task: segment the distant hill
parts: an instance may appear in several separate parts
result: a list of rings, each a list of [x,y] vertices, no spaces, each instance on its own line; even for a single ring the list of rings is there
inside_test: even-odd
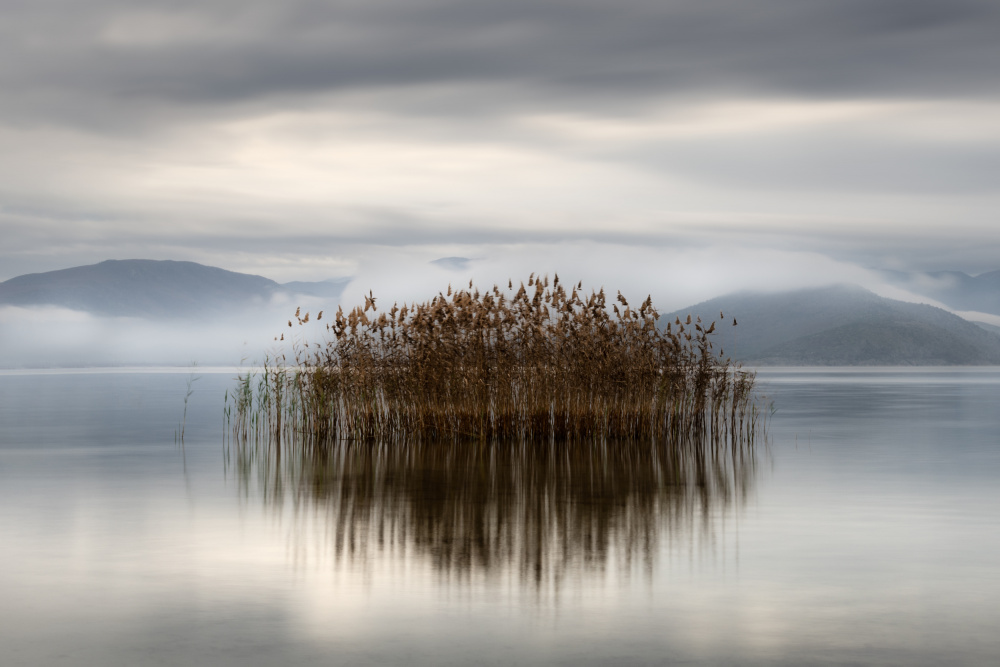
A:
[[[771,294],[743,293],[720,297],[668,315],[670,319],[690,313],[710,323],[723,311],[727,317],[717,325],[716,349],[744,363],[767,365],[960,365],[1000,364],[1000,334],[934,307],[885,299],[859,287],[838,286]],[[299,298],[337,303],[348,281],[300,282],[281,284],[261,276],[234,272],[190,262],[141,260],[109,260],[98,264],[16,277],[0,284],[0,305],[33,306],[52,305],[104,316],[125,316],[156,320],[181,318],[209,320],[241,313],[253,315],[256,322],[273,303],[282,311],[294,306]],[[973,279],[979,287],[966,289],[966,293],[988,296],[993,273]],[[981,300],[976,307],[969,302],[955,302],[960,307],[985,311]],[[444,258],[442,266],[459,267],[461,258]],[[960,275],[953,284],[963,284]],[[731,326],[733,316],[740,324]]]
[[[343,281],[324,283],[291,283],[283,285],[262,276],[234,272],[190,262],[138,260],[110,260],[95,264],[42,273],[22,275],[0,283],[0,305],[32,306],[51,305],[107,316],[128,316],[158,319],[180,317],[210,317],[265,306],[276,296],[303,294],[338,299],[345,285]]]
[[[962,272],[954,271],[918,273],[913,272],[881,271],[890,283],[944,304],[952,309],[962,311],[972,311],[1000,315],[1000,270],[973,276]]]
[[[1000,336],[939,308],[887,299],[856,286],[835,286],[780,293],[738,293],[710,300],[667,315],[670,320],[690,314],[701,317],[707,323],[718,319],[721,310],[726,318],[717,324],[716,348],[722,348],[726,356],[754,365],[1000,365]],[[734,317],[739,325],[732,326]]]

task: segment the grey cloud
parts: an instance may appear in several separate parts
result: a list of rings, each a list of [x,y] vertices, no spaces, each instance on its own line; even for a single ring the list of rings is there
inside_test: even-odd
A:
[[[194,106],[274,101],[282,96],[325,94],[366,89],[409,91],[423,86],[494,86],[494,94],[467,102],[536,107],[618,104],[626,107],[664,96],[739,93],[745,95],[965,97],[993,96],[1000,79],[1000,50],[995,49],[995,36],[1000,33],[1000,12],[994,3],[975,0],[700,0],[696,2],[564,2],[556,0],[426,0],[325,3],[302,0],[281,3],[212,1],[127,3],[96,0],[92,2],[5,2],[0,81],[5,87],[3,113],[43,115],[70,121],[69,102],[81,112],[116,116],[162,112],[163,105]]]
[[[987,0],[534,0],[154,1],[0,0],[0,144],[5,152],[0,189],[0,277],[118,257],[191,259],[240,269],[227,259],[335,255],[348,260],[379,247],[475,256],[491,244],[545,244],[569,240],[675,247],[719,242],[814,250],[879,266],[907,259],[910,266],[980,270],[995,268],[1000,239],[990,226],[995,203],[993,176],[1000,167],[996,138],[941,131],[892,134],[893,114],[831,122],[749,125],[747,131],[657,135],[665,97],[697,110],[702,102],[721,101],[725,114],[739,115],[742,101],[780,98],[850,101],[979,100],[992,109],[1000,90],[1000,5]],[[417,157],[395,162],[392,143],[461,147],[472,164],[478,148],[559,159],[496,162],[514,167],[463,171],[461,159],[431,183],[427,197],[460,204],[449,217],[424,204],[417,186],[354,195],[302,204],[293,188],[270,199],[238,184],[245,173],[262,189],[283,167],[265,151],[249,157],[239,151],[257,137],[253,128],[211,144],[224,121],[266,118],[273,112],[320,110],[351,117],[321,142],[333,154],[345,147],[367,158],[370,181],[420,168]],[[551,111],[557,119],[590,115],[641,131],[608,137],[530,123]],[[599,194],[604,174],[620,182],[665,180],[664,193],[608,188],[615,201],[576,197],[578,189]],[[729,210],[747,217],[710,224],[682,218],[685,210],[724,218]],[[282,155],[286,159],[316,126],[304,121]],[[549,203],[533,212],[526,182],[537,183]],[[925,215],[925,198],[934,199],[919,235],[910,234],[907,217]],[[559,166],[598,163],[604,171],[588,176]],[[580,218],[580,229],[547,223],[560,216]],[[872,220],[882,236],[856,232],[860,220]],[[757,222],[792,218],[801,211],[798,227]],[[600,229],[608,210],[627,222]],[[232,174],[199,180],[199,173],[229,168]],[[944,105],[962,123],[962,104]],[[971,125],[996,134],[992,120]],[[853,231],[838,233],[839,220],[851,221]],[[364,151],[380,146],[379,165]],[[866,208],[875,197],[897,199]],[[427,159],[450,160],[444,151]]]
[[[888,137],[862,131],[845,133],[811,131],[774,134],[761,133],[710,140],[649,141],[638,147],[616,149],[617,153],[608,156],[630,164],[638,164],[728,188],[784,190],[819,193],[890,194],[965,196],[972,194],[992,194],[996,192],[996,174],[1000,172],[1000,146],[993,142],[965,140],[948,142]]]

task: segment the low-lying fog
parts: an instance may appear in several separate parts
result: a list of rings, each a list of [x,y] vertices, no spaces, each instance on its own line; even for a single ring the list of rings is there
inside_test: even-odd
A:
[[[199,365],[240,365],[242,361],[250,362],[262,360],[276,332],[281,333],[279,315],[272,313],[255,320],[248,316],[230,321],[203,322],[178,321],[152,321],[139,318],[103,317],[56,307],[20,308],[3,306],[0,310],[0,368],[162,365],[174,366]]]
[[[815,253],[715,247],[668,249],[583,243],[491,249],[479,255],[436,262],[412,252],[380,253],[377,259],[362,260],[359,269],[340,299],[345,309],[361,303],[370,290],[377,297],[379,308],[429,298],[451,286],[467,286],[470,279],[481,289],[527,280],[530,273],[558,274],[565,284],[583,282],[585,291],[605,287],[611,301],[619,289],[630,301],[641,301],[649,293],[660,312],[674,311],[723,294],[745,290],[777,291],[844,283],[859,284],[885,297],[940,305],[929,299],[887,284],[880,273]],[[154,365],[234,365],[258,363],[285,350],[289,340],[322,341],[322,323],[289,329],[287,323],[298,305],[314,314],[321,308],[332,314],[337,304],[316,297],[286,298],[222,319],[197,321],[107,317],[55,307],[0,307],[0,368]],[[964,313],[976,319],[1000,324],[1000,317]],[[274,340],[283,334],[287,337],[284,344]]]

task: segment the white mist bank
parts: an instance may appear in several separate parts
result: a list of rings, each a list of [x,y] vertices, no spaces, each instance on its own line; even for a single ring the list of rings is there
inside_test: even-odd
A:
[[[262,361],[265,354],[277,355],[281,350],[273,339],[287,329],[286,316],[272,311],[212,322],[172,321],[152,321],[139,318],[103,317],[57,307],[0,307],[0,368],[34,368],[132,366],[235,366]]]
[[[889,283],[877,272],[809,252],[730,247],[643,247],[582,242],[572,243],[452,249],[471,258],[466,261],[431,263],[435,256],[388,250],[364,260],[340,299],[345,311],[364,302],[364,296],[373,293],[381,310],[397,303],[424,301],[452,287],[466,287],[471,279],[480,290],[525,281],[531,273],[553,276],[557,273],[565,284],[582,282],[586,292],[604,287],[611,302],[619,290],[633,303],[650,296],[661,313],[684,309],[711,298],[740,291],[774,292],[839,284],[857,284],[885,297],[941,307],[945,305]],[[283,295],[269,303],[217,320],[152,320],[124,317],[104,317],[57,307],[0,307],[0,368],[41,368],[95,366],[188,366],[192,364],[232,366],[258,363],[291,351],[291,341],[322,342],[325,333],[323,326],[337,308],[332,301],[312,297]],[[312,314],[309,326],[286,326],[298,306]],[[968,319],[1000,324],[1000,318],[976,313],[956,313]],[[323,323],[314,321],[320,308],[326,311]]]
[[[614,297],[619,290],[631,301],[652,296],[655,307],[664,312],[681,309],[712,298],[739,291],[771,292],[839,284],[857,284],[880,293],[891,289],[876,272],[815,253],[726,246],[665,248],[583,242],[482,248],[461,248],[471,258],[461,266],[441,266],[409,251],[387,252],[363,262],[341,297],[344,305],[362,304],[369,290],[385,304],[422,301],[447,290],[447,286],[466,287],[471,279],[480,290],[528,280],[530,274],[553,276],[557,273],[565,284],[582,282],[586,291],[603,288]],[[920,299],[915,294],[906,300]]]

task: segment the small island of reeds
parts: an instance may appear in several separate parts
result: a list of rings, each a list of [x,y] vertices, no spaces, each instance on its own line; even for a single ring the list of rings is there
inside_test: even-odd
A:
[[[424,303],[379,308],[373,295],[345,314],[342,308],[325,322],[324,342],[297,341],[290,361],[286,356],[271,359],[262,370],[241,375],[226,414],[237,442],[265,439],[280,446],[283,439],[318,447],[348,441],[395,441],[462,440],[493,442],[665,440],[697,438],[716,442],[752,439],[765,420],[754,390],[755,376],[714,351],[712,339],[716,324],[695,320],[662,322],[650,298],[634,306],[619,292],[610,307],[603,289],[585,294],[581,284],[566,286],[558,279],[531,275],[527,282],[484,290],[450,288]],[[295,320],[300,326],[310,322],[310,314],[296,310]],[[322,311],[311,322],[323,319]]]

